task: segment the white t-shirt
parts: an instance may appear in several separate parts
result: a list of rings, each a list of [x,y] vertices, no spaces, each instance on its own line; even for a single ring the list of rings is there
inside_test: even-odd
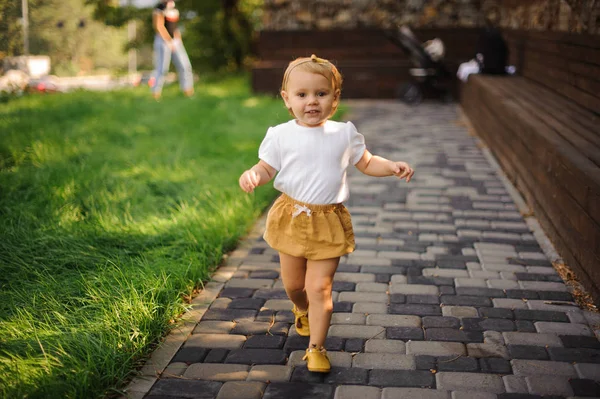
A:
[[[346,179],[346,171],[348,166],[356,164],[361,158],[366,148],[363,135],[359,133],[351,122],[343,122],[327,121],[323,126],[311,128],[299,125],[294,119],[285,123],[269,128],[265,137],[259,148],[259,158],[278,171],[273,187],[298,201],[318,205],[340,203],[348,199],[349,191]]]

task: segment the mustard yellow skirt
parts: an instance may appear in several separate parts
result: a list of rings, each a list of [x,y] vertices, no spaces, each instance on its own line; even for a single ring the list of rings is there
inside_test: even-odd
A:
[[[339,257],[354,251],[355,243],[350,214],[343,204],[315,205],[299,202],[283,193],[274,203],[269,212],[267,218],[264,239],[274,250],[298,257],[303,257],[310,260],[319,260]]]

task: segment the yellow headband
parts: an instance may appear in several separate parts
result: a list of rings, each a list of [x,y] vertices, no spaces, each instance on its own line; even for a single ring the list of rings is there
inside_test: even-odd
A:
[[[286,87],[289,76],[293,69],[300,65],[311,62],[323,64],[326,64],[332,66],[332,64],[327,60],[318,57],[314,54],[312,54],[310,58],[301,61],[294,65],[286,71],[283,80],[282,88]],[[331,67],[332,71],[333,73],[333,67],[332,69]]]

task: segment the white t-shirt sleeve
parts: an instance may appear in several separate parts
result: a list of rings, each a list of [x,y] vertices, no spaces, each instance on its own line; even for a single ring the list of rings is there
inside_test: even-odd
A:
[[[279,145],[275,132],[274,128],[269,128],[259,148],[259,158],[278,171],[280,170],[281,166],[281,161]]]
[[[352,165],[356,165],[362,157],[366,149],[365,140],[363,135],[358,132],[355,126],[352,122],[347,122],[349,131],[350,155],[350,160]]]

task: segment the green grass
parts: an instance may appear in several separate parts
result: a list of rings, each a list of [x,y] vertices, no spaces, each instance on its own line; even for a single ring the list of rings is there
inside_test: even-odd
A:
[[[162,102],[156,103],[145,88],[106,93],[75,92],[61,95],[28,96],[0,105],[0,396],[7,398],[89,398],[110,396],[127,381],[158,341],[173,325],[173,320],[185,310],[184,297],[202,284],[228,251],[232,251],[276,193],[266,186],[247,196],[236,185],[240,173],[257,161],[257,148],[268,127],[289,118],[281,100],[250,95],[246,76],[205,81],[198,85],[195,99],[184,98],[175,86],[166,89]]]

